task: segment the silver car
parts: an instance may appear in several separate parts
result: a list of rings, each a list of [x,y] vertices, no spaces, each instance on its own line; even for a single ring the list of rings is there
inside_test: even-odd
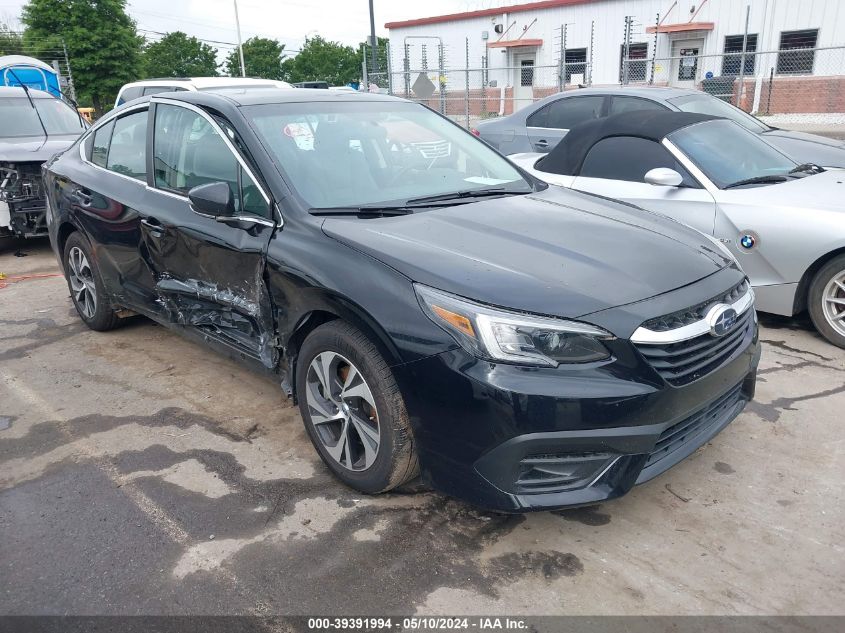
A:
[[[633,112],[586,123],[575,128],[552,152],[519,154],[509,157],[533,175],[552,184],[629,202],[671,217],[716,238],[735,257],[754,285],[759,311],[789,316],[807,309],[818,331],[830,342],[845,349],[845,170],[826,170],[812,164],[798,164],[761,138],[733,121],[689,113]]]
[[[771,127],[740,109],[698,90],[640,86],[617,87],[588,88],[555,94],[532,104],[508,116],[483,121],[477,124],[475,130],[480,137],[505,155],[527,152],[548,152],[576,125],[590,120],[637,110],[676,111],[707,114],[730,119],[763,138],[800,163],[811,162],[824,166],[845,168],[845,141],[805,133],[782,130]]]

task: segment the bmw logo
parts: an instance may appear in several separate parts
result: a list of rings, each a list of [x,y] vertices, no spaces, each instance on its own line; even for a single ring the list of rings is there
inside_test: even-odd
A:
[[[756,240],[753,235],[746,234],[741,237],[739,241],[741,246],[746,249],[750,249],[754,247]]]
[[[716,337],[720,337],[724,336],[730,332],[736,324],[738,318],[738,314],[732,307],[725,304],[717,304],[711,308],[706,317],[706,321],[709,325],[711,334]]]

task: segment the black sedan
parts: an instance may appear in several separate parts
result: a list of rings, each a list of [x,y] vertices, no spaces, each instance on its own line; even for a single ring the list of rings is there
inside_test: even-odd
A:
[[[141,313],[266,372],[277,374],[285,392],[298,401],[307,432],[326,465],[345,483],[369,494],[389,490],[421,474],[433,486],[487,508],[511,511],[560,507],[617,497],[683,459],[734,419],[753,396],[759,349],[753,294],[732,256],[699,232],[641,209],[576,192],[549,189],[456,125],[421,105],[385,96],[311,90],[165,94],[132,102],[104,118],[71,149],[45,167],[50,236],[79,315],[93,330],[110,330],[129,312]]]

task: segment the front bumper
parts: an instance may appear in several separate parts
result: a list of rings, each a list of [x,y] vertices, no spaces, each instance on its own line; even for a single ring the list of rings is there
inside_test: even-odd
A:
[[[594,503],[626,494],[635,484],[647,481],[684,459],[729,424],[753,397],[760,351],[756,324],[738,352],[707,375],[681,387],[669,385],[626,341],[618,341],[613,361],[566,368],[529,368],[481,361],[459,348],[395,369],[414,429],[423,477],[439,490],[490,510],[512,512],[553,509]]]

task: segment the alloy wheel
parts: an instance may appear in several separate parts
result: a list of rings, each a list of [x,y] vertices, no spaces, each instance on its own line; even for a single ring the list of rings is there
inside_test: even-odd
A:
[[[96,311],[96,288],[92,270],[85,254],[79,247],[73,247],[68,254],[68,269],[69,279],[74,301],[86,319],[92,319]]]
[[[823,305],[823,311],[825,318],[831,327],[840,335],[845,336],[845,269],[832,278],[826,285],[822,295]]]
[[[377,409],[372,392],[360,371],[346,358],[335,352],[328,351],[318,354],[310,363],[306,378],[306,400],[311,422],[319,439],[329,456],[338,464],[351,471],[364,471],[372,466],[378,454],[381,436]]]

